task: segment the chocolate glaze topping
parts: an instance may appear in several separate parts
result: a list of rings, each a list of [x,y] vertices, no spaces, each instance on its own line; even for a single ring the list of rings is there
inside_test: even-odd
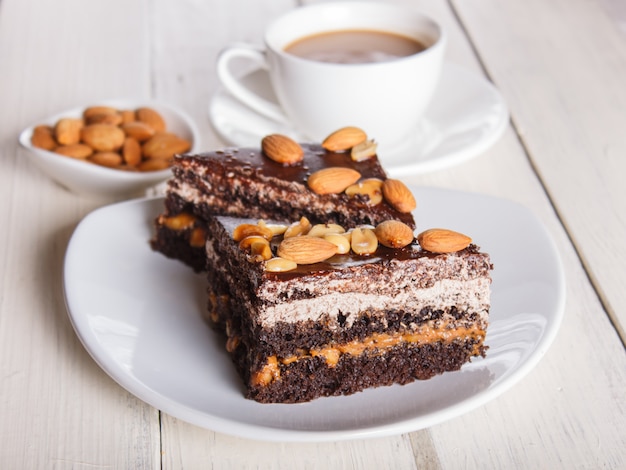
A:
[[[259,148],[229,148],[212,152],[185,155],[175,157],[174,173],[180,179],[187,179],[195,186],[192,179],[201,177],[198,168],[210,166],[210,173],[222,181],[228,181],[229,177],[236,178],[241,186],[237,194],[253,194],[251,187],[256,181],[262,181],[265,188],[283,188],[291,184],[297,186],[296,194],[311,191],[307,185],[307,179],[313,172],[330,167],[344,167],[353,169],[361,173],[361,179],[374,178],[385,180],[387,177],[378,159],[374,157],[360,162],[353,161],[349,153],[326,151],[320,144],[300,144],[304,151],[303,161],[289,167],[276,162],[265,156]],[[352,207],[355,213],[371,214],[378,220],[397,219],[412,227],[416,227],[412,214],[398,212],[385,201],[375,205],[370,205],[367,196],[359,196],[351,197],[343,193],[339,194],[315,195],[321,203],[328,202],[334,205],[341,204]],[[185,175],[186,170],[189,174]]]
[[[280,272],[272,272],[264,271],[262,265],[250,262],[249,269],[263,270],[263,277],[276,281],[284,281],[307,276],[322,276],[326,273],[344,271],[348,277],[353,275],[348,268],[366,265],[379,265],[383,265],[396,261],[403,261],[424,258],[439,258],[462,257],[466,258],[476,276],[486,275],[493,267],[488,256],[480,252],[480,248],[472,243],[466,248],[458,252],[447,254],[439,254],[422,249],[415,239],[411,244],[401,248],[390,248],[379,244],[375,252],[370,255],[359,255],[352,252],[345,254],[337,254],[325,261],[318,263],[299,265],[292,271]],[[234,228],[243,223],[255,223],[255,219],[244,219],[218,216],[217,220],[223,225],[229,235],[233,233]],[[283,236],[275,236],[270,243],[273,253],[276,254],[278,246],[283,239]],[[450,263],[452,271],[454,263]],[[271,224],[275,221],[266,221]]]
[[[375,178],[386,179],[387,177],[377,158],[371,158],[357,163],[351,159],[349,153],[343,152],[333,152],[325,150],[320,144],[300,144],[304,151],[304,157],[302,161],[294,165],[288,166],[278,163],[265,156],[260,149],[252,148],[228,148],[216,151],[185,156],[189,159],[201,161],[208,159],[212,160],[218,158],[226,170],[244,167],[248,167],[260,175],[279,178],[288,181],[299,182],[305,184],[309,175],[321,169],[331,167],[345,167],[354,169],[360,172],[363,178]]]
[[[334,256],[323,262],[303,265],[298,265],[295,270],[284,272],[264,272],[264,277],[275,280],[288,280],[305,275],[314,276],[320,276],[326,273],[345,269],[354,266],[385,264],[394,260],[403,261],[414,259],[453,256],[465,256],[469,259],[474,259],[478,272],[482,273],[491,270],[491,265],[479,251],[478,247],[473,244],[461,251],[450,255],[433,253],[422,249],[415,242],[403,248],[390,248],[379,245],[375,253],[365,256],[352,253]],[[351,272],[346,271],[346,276],[351,276]],[[272,245],[277,242],[273,241]]]

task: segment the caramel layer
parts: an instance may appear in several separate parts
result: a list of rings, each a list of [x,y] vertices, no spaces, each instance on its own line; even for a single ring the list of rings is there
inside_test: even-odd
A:
[[[470,328],[461,327],[450,329],[444,325],[437,328],[429,326],[424,326],[414,332],[396,333],[392,334],[384,333],[375,333],[361,340],[357,340],[342,344],[334,344],[315,349],[304,350],[298,354],[279,359],[276,355],[268,357],[268,361],[261,370],[251,375],[251,384],[257,386],[266,386],[275,380],[280,380],[280,365],[288,365],[300,360],[312,357],[323,357],[329,367],[335,367],[343,355],[347,354],[357,356],[367,351],[385,351],[403,343],[408,343],[416,346],[437,342],[450,343],[457,339],[463,339],[470,338],[476,341],[472,352],[473,356],[480,354],[480,346],[484,340],[486,334],[485,330],[477,326]]]
[[[197,218],[193,215],[187,212],[183,212],[174,216],[159,215],[159,223],[173,231],[182,232],[182,231],[192,229],[189,239],[190,246],[194,248],[201,248],[205,246],[206,240],[206,231],[201,227],[195,225]]]

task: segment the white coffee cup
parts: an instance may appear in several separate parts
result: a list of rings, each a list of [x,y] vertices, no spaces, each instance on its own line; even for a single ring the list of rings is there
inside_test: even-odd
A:
[[[282,124],[288,124],[312,141],[319,142],[332,132],[344,126],[358,126],[379,143],[379,158],[381,148],[390,151],[413,139],[425,110],[432,98],[440,77],[445,47],[445,33],[438,23],[415,10],[381,3],[351,2],[330,2],[294,9],[272,22],[265,31],[264,46],[237,44],[222,50],[217,61],[217,72],[222,85],[236,98],[257,112]],[[386,32],[415,39],[425,45],[426,49],[415,54],[383,62],[348,64],[323,62],[302,58],[286,52],[285,47],[302,38],[326,32],[344,30],[368,30]],[[230,69],[233,59],[252,61],[257,67],[266,69],[280,106],[270,102],[246,88]]]

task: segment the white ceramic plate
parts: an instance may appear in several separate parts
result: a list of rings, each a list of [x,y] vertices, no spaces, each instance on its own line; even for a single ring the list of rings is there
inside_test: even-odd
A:
[[[395,177],[430,172],[459,164],[479,155],[496,142],[508,124],[509,119],[508,110],[498,90],[483,77],[462,67],[447,62],[443,68],[441,82],[419,128],[415,130],[414,139],[406,142],[402,148],[386,152],[383,142],[379,142],[379,157],[388,174]],[[228,144],[241,147],[258,147],[262,138],[267,134],[276,133],[286,134],[301,142],[310,140],[296,129],[273,121],[258,114],[237,100],[221,88],[213,97],[209,106],[209,118],[215,130]],[[241,79],[245,85],[268,100],[277,102],[265,70],[255,70]]]
[[[282,441],[320,441],[385,436],[424,428],[465,413],[497,397],[527,374],[543,356],[557,332],[564,309],[564,278],[558,254],[546,230],[526,208],[507,201],[479,195],[435,189],[412,188],[421,205],[415,214],[421,228],[441,226],[467,233],[490,253],[494,264],[491,321],[486,340],[489,349],[486,358],[476,359],[458,371],[408,385],[377,388],[346,397],[323,398],[299,405],[261,404],[243,398],[242,385],[224,348],[224,340],[204,323],[200,314],[206,307],[204,275],[195,275],[190,269],[151,250],[149,243],[154,218],[162,211],[163,199],[134,200],[98,209],[86,217],[75,230],[66,252],[64,278],[67,307],[75,330],[92,357],[120,385],[149,404],[177,418],[216,431],[254,439]]]

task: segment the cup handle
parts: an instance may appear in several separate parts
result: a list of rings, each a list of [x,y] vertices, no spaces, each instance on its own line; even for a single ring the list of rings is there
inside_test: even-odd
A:
[[[242,84],[240,80],[231,73],[229,66],[230,61],[235,58],[240,58],[247,59],[255,63],[261,68],[268,70],[268,64],[265,51],[262,47],[249,44],[237,44],[224,49],[219,55],[217,61],[217,71],[218,77],[224,87],[237,99],[255,111],[279,123],[285,124],[289,121],[280,107],[273,103],[261,97]]]

